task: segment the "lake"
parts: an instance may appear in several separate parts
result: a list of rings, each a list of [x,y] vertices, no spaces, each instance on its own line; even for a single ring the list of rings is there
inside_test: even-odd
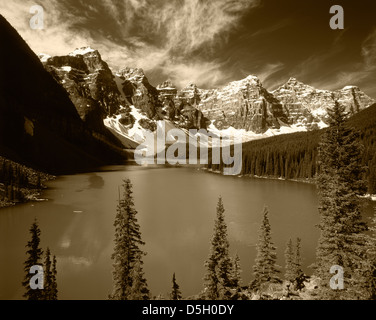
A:
[[[243,285],[247,285],[252,278],[252,267],[255,259],[257,238],[264,206],[268,206],[273,240],[278,249],[278,264],[284,265],[284,252],[287,241],[291,238],[302,237],[302,252],[305,271],[309,274],[313,271],[307,267],[314,262],[319,231],[315,226],[319,221],[315,186],[298,182],[232,177],[227,177],[186,167],[176,168],[126,166],[106,168],[99,172],[60,177],[48,183],[48,189],[41,195],[49,201],[28,203],[0,210],[0,299],[22,299],[23,262],[26,258],[25,247],[30,238],[29,229],[35,217],[38,219],[41,232],[41,248],[49,248],[57,257],[59,299],[106,299],[112,288],[112,263],[111,256],[113,249],[114,230],[113,226],[118,198],[118,188],[124,178],[130,178],[133,184],[134,198],[143,239],[146,243],[144,250],[148,253],[144,260],[144,271],[153,297],[162,294],[167,297],[172,285],[172,276],[174,271],[184,297],[199,293],[202,289],[205,272],[204,262],[208,257],[218,198],[222,196],[226,212],[231,254],[238,253],[241,261]],[[366,202],[365,215],[372,215],[372,203]]]

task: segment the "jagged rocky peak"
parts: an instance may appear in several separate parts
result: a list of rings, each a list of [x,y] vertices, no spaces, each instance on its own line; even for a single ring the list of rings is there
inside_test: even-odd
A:
[[[360,88],[356,86],[347,86],[342,89],[335,91],[334,94],[335,98],[342,104],[346,106],[347,110],[352,114],[356,113],[370,106],[376,102],[376,100],[373,99],[360,90]]]
[[[161,100],[168,98],[170,99],[174,99],[177,94],[177,89],[171,80],[167,80],[157,86],[157,89],[159,93]]]
[[[91,48],[92,47],[86,46],[88,47],[83,47],[75,49],[73,52],[69,53],[70,56],[84,55],[89,54],[98,53],[98,51]]]
[[[46,65],[51,65],[57,67],[69,67],[83,71],[86,73],[92,73],[101,70],[103,70],[108,73],[112,73],[108,66],[106,62],[102,60],[100,53],[98,51],[88,47],[77,49],[67,55],[51,57],[45,54],[40,54],[39,57],[42,63]]]
[[[243,129],[257,133],[263,133],[269,128],[279,128],[281,122],[286,122],[287,118],[279,102],[263,87],[261,82],[258,77],[251,75],[244,79],[232,82],[225,86],[219,89],[202,91],[199,107],[206,117],[212,120],[215,127],[220,130],[232,127],[236,129]]]
[[[171,80],[167,80],[157,86],[157,89],[160,90],[176,90],[176,86],[173,84]]]
[[[119,91],[112,72],[107,64],[102,58],[99,52],[89,47],[85,47],[77,49],[70,53],[64,56],[47,57],[45,54],[39,56],[45,67],[55,79],[59,83],[66,89],[82,120],[86,122],[98,132],[104,132],[103,119],[109,115],[115,114],[125,103],[124,99]]]
[[[316,90],[315,88],[304,83],[300,81],[293,77],[291,77],[287,82],[272,92],[275,96],[291,95],[289,94],[294,93],[295,93],[299,94],[300,92],[306,94],[315,92]]]
[[[294,78],[290,78],[288,82],[271,93],[289,110],[299,108],[303,110],[313,111],[316,115],[321,114],[320,120],[325,120],[326,114],[326,109],[334,106],[335,101],[338,101],[346,106],[347,111],[353,114],[366,108],[375,102],[372,98],[369,97],[356,86],[347,86],[340,90],[334,91],[317,89],[301,82]]]
[[[142,68],[135,68],[125,67],[117,72],[117,75],[121,77],[125,80],[127,80],[133,82],[143,82],[146,77],[144,72]]]
[[[180,91],[178,94],[180,100],[185,101],[185,102],[190,104],[196,106],[200,103],[201,99],[201,95],[203,91],[198,88],[196,84],[192,83],[186,87],[181,90]]]

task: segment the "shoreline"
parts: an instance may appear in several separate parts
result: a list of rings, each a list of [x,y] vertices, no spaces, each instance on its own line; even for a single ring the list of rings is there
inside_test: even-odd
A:
[[[280,177],[280,178],[264,176],[250,175],[237,175],[232,177],[255,179],[275,180],[276,181],[289,181],[293,182],[309,184],[316,185],[315,180],[316,179],[287,179]],[[372,194],[366,194],[362,196],[358,196],[362,199],[366,199],[372,202],[376,202],[376,194],[370,195]],[[224,176],[222,172],[210,169],[204,168],[199,169],[201,170],[209,173],[218,174]]]

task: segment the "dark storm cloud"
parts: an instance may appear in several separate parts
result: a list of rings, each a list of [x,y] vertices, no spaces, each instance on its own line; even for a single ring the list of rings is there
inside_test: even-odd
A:
[[[258,75],[267,88],[272,89],[292,76],[323,89],[336,89],[349,84],[358,85],[368,93],[376,97],[375,78],[376,35],[374,19],[375,5],[370,1],[286,0],[215,0],[211,1],[197,0],[92,0],[16,0],[0,3],[0,11],[15,27],[37,53],[42,52],[53,55],[66,54],[78,47],[89,45],[100,51],[104,59],[115,68],[127,66],[144,68],[153,84],[169,78],[181,87],[193,82],[205,87],[222,85],[231,80],[238,80],[250,74]],[[45,7],[47,25],[43,31],[30,30],[28,23],[30,6],[37,3]],[[329,25],[329,10],[332,4],[342,4],[345,10],[345,30],[330,30]]]

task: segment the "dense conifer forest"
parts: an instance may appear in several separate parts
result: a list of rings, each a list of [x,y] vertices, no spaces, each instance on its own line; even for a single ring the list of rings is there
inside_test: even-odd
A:
[[[54,177],[11,161],[0,156],[0,207],[3,207],[26,201],[36,197],[44,187],[42,183]]]
[[[242,175],[277,178],[303,180],[313,180],[320,170],[320,166],[318,160],[318,149],[320,138],[328,129],[277,136],[261,140],[253,141],[244,144],[242,152]],[[369,194],[376,194],[376,105],[374,105],[350,118],[347,122],[349,126],[359,131],[359,141],[363,146],[363,150],[361,160],[361,164],[366,167],[365,173],[363,178],[367,181]],[[209,163],[208,168],[214,171],[222,171],[224,165],[216,165]]]

